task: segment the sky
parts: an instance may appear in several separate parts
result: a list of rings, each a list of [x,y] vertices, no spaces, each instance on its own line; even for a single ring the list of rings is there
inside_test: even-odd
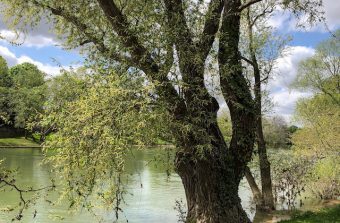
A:
[[[274,17],[270,19],[269,23],[277,29],[279,33],[292,36],[292,41],[286,46],[290,48],[289,53],[277,60],[277,74],[269,80],[267,89],[274,104],[272,115],[281,115],[289,122],[293,122],[292,115],[294,111],[296,101],[300,98],[310,96],[312,93],[289,89],[289,85],[294,79],[297,73],[297,68],[300,61],[309,57],[315,53],[315,48],[318,43],[329,38],[331,34],[320,24],[306,30],[295,28],[296,21],[286,13],[282,12],[278,12]],[[79,67],[84,59],[76,50],[67,50],[63,49],[53,33],[49,32],[49,25],[43,22],[35,29],[29,32],[25,37],[21,36],[16,42],[21,43],[18,45],[13,45],[6,40],[0,39],[0,55],[4,57],[10,66],[27,62],[33,63],[41,70],[50,75],[58,75],[60,68]],[[340,0],[324,0],[324,7],[327,24],[330,30],[334,31],[340,27]],[[13,39],[16,35],[6,27],[0,13],[0,35],[6,37],[6,39]]]

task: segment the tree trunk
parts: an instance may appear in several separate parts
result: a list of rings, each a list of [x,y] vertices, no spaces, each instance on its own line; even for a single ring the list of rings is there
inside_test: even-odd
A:
[[[223,151],[218,148],[214,148],[209,154],[205,154],[203,158],[193,158],[191,155],[182,153],[177,153],[176,160],[176,169],[182,180],[185,190],[188,210],[186,223],[244,223],[251,222],[247,216],[241,205],[241,201],[238,195],[238,189],[239,183],[235,182],[235,175],[234,168],[231,163],[225,146]]]
[[[259,208],[261,209],[270,210],[274,210],[275,208],[274,204],[274,200],[272,188],[271,171],[270,167],[270,163],[267,156],[266,145],[264,139],[262,128],[262,118],[258,117],[256,121],[256,125],[258,152],[259,156],[260,168],[261,181],[262,189],[263,203],[262,207]]]
[[[263,203],[262,194],[251,172],[249,167],[247,167],[245,172],[245,176],[250,187],[253,195],[254,200],[256,204],[256,207],[261,206],[262,206]]]
[[[194,124],[194,130],[187,135],[176,135],[182,137],[176,138],[180,148],[176,154],[175,165],[176,171],[181,178],[185,191],[188,211],[186,223],[251,223],[241,205],[241,201],[238,195],[238,191],[240,180],[245,172],[239,171],[243,169],[236,160],[233,149],[228,147],[218,126],[217,121],[217,109],[213,109],[205,121]],[[197,131],[204,132],[205,136],[201,137],[195,135]],[[216,100],[213,104],[217,104]]]

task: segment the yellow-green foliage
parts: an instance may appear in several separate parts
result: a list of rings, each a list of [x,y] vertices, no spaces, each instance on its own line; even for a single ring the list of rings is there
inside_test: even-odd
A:
[[[339,175],[340,167],[340,163],[338,157],[340,146],[340,110],[338,106],[331,97],[323,94],[319,94],[310,99],[305,99],[300,101],[297,106],[297,117],[304,123],[304,127],[300,129],[293,135],[292,140],[295,151],[295,155],[307,158],[314,161],[315,163],[314,167],[310,170],[310,176],[306,179],[308,187],[313,194],[322,199],[330,199],[338,197],[340,194],[340,179]]]
[[[339,54],[340,46],[340,42],[338,38],[332,38],[319,45],[316,55],[306,60],[301,63],[298,76],[294,84],[295,87],[302,89],[308,89],[316,92],[311,98],[303,99],[297,103],[296,114],[296,118],[304,127],[296,131],[292,138],[293,143],[296,155],[304,157],[313,161],[314,165],[311,171],[311,176],[308,178],[311,191],[321,198],[337,198],[340,194],[340,180],[339,175],[340,163],[338,158],[340,149],[340,76],[339,70],[340,66],[340,59]],[[338,30],[336,35],[340,35],[340,30]]]
[[[108,205],[116,205],[123,191],[121,187],[121,178],[124,173],[125,156],[133,146],[142,146],[158,138],[162,132],[161,127],[164,123],[166,112],[159,113],[159,108],[149,95],[153,92],[152,86],[143,84],[137,79],[133,81],[125,79],[113,74],[100,77],[96,75],[84,77],[87,87],[77,100],[65,101],[63,107],[57,112],[53,112],[46,116],[45,119],[54,121],[57,131],[51,139],[46,142],[45,146],[56,151],[47,160],[53,165],[59,180],[68,182],[63,195],[70,199],[72,205],[90,207],[94,205],[88,197],[94,196],[104,200],[106,207],[113,207]],[[157,120],[163,120],[162,124]]]
[[[340,164],[337,157],[333,156],[319,160],[314,167],[311,172],[312,173],[309,178],[308,184],[308,188],[317,196],[321,199],[334,199],[340,196],[340,174],[339,176],[340,168]]]
[[[297,105],[297,111],[296,113],[298,120],[303,122],[304,127],[299,130],[293,135],[292,140],[296,148],[299,148],[300,152],[306,152],[306,154],[310,154],[322,156],[328,153],[332,153],[339,151],[340,145],[340,112],[339,105],[333,102],[331,98],[327,96],[322,94],[318,94],[311,99],[304,99],[299,101]]]

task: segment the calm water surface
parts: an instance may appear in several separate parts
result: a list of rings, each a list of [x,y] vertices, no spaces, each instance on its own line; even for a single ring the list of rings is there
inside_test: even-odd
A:
[[[165,169],[156,161],[159,154],[164,152],[164,150],[154,149],[150,149],[145,151],[135,151],[128,160],[127,165],[127,170],[131,175],[128,186],[131,195],[126,195],[126,204],[123,209],[125,214],[120,214],[118,222],[141,223],[175,223],[178,219],[177,215],[179,213],[174,209],[176,200],[182,200],[185,204],[185,197],[183,188],[180,178],[175,174],[167,175]],[[17,183],[22,186],[32,186],[36,188],[43,186],[49,185],[51,177],[49,173],[49,167],[40,163],[44,157],[39,149],[0,149],[0,159],[5,159],[4,165],[8,168],[14,169],[18,168],[19,174]],[[95,218],[85,210],[71,214],[68,210],[68,205],[66,202],[59,205],[51,205],[44,201],[47,200],[42,197],[37,201],[36,205],[25,212],[23,223],[44,223],[49,222],[72,223],[90,223],[95,222]],[[251,194],[247,184],[243,183],[240,188],[240,196],[242,200],[242,205],[247,212],[250,218],[254,219],[254,208],[251,203]],[[18,200],[18,195],[14,192],[4,192],[0,191],[0,208],[17,204]],[[113,222],[115,218],[113,212],[101,211],[99,209],[97,214],[101,214],[105,218],[105,222]],[[15,213],[0,212],[0,223],[10,222]],[[58,198],[56,194],[48,195],[51,200]],[[35,218],[32,217],[35,209],[37,210],[37,214]]]

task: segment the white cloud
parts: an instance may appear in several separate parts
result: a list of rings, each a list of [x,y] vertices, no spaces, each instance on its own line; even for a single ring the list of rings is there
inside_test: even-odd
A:
[[[272,26],[273,27],[278,29],[282,29],[285,24],[288,23],[291,19],[291,14],[289,12],[282,10],[284,9],[278,8],[277,8],[273,15],[268,19],[268,25]]]
[[[35,47],[39,48],[47,46],[55,45],[59,44],[56,35],[50,30],[54,30],[50,27],[53,27],[50,22],[48,22],[46,18],[42,17],[41,21],[34,27],[33,28],[29,27],[24,28],[26,29],[25,34],[21,32],[18,39],[16,33],[12,29],[7,26],[2,15],[0,15],[0,36],[4,36],[6,40],[1,40],[4,41],[13,41],[28,47]]]
[[[6,47],[2,46],[0,46],[0,54],[7,62],[9,66],[12,66],[17,64],[18,62],[16,55],[12,52]]]
[[[324,5],[325,9],[325,14],[326,20],[331,30],[332,30],[339,27],[340,25],[340,15],[339,17],[340,9],[340,1],[332,0],[323,0]]]
[[[295,79],[298,67],[299,62],[304,59],[311,56],[316,52],[313,48],[302,46],[294,46],[292,47],[287,47],[286,54],[286,55],[282,57],[277,59],[276,71],[277,75],[275,75],[269,84],[269,90],[271,90],[272,91],[281,87],[288,86]]]
[[[17,64],[21,64],[27,62],[31,63],[35,65],[42,71],[49,75],[56,75],[60,73],[60,69],[62,69],[58,66],[54,66],[49,64],[45,64],[38,61],[36,61],[29,57],[24,55],[18,56],[17,56],[6,47],[2,46],[0,46],[0,54],[7,62],[9,66],[13,66]]]
[[[39,48],[49,46],[57,45],[58,43],[51,37],[45,36],[38,34],[30,34],[26,35],[22,33],[16,33],[12,31],[3,29],[5,30],[0,30],[0,37],[4,39],[0,40],[4,42],[6,41],[9,42],[13,42],[28,47],[35,47]]]
[[[49,64],[44,64],[38,61],[36,61],[31,58],[27,56],[19,56],[21,57],[17,58],[18,64],[21,64],[26,62],[31,63],[37,66],[39,69],[47,74],[52,75],[56,75],[60,73],[60,69],[62,69],[58,66],[54,66]]]
[[[301,98],[303,98],[311,96],[313,94],[310,92],[303,92],[294,90],[290,90],[287,88],[282,88],[281,91],[278,91],[271,94],[272,99],[274,104],[274,113],[284,117],[286,121],[288,121],[289,122],[294,111],[296,106],[296,102]]]
[[[305,15],[300,18],[300,24],[305,24],[307,27],[304,29],[297,27],[297,19],[291,13],[280,8],[278,8],[274,15],[269,19],[268,24],[274,27],[288,32],[295,31],[304,31],[325,32],[329,32],[326,28],[323,23],[315,23],[312,27],[308,27],[307,22],[305,22],[309,16]],[[340,18],[339,14],[340,10],[340,1],[330,0],[323,0],[323,5],[324,15],[328,28],[333,31],[340,27]]]
[[[274,70],[275,75],[270,78],[268,83],[265,87],[270,94],[269,96],[274,104],[273,111],[275,115],[279,115],[283,117],[289,123],[295,108],[296,103],[300,98],[312,96],[312,92],[306,92],[295,90],[290,89],[290,85],[296,77],[298,69],[299,62],[315,54],[315,49],[303,46],[294,46],[292,47],[287,47],[288,49],[286,54],[279,59],[278,57],[275,72]],[[227,112],[228,110],[227,106],[223,98],[219,100],[220,108],[219,115],[223,112]]]
[[[296,101],[301,98],[310,96],[312,92],[303,92],[295,90],[290,90],[289,87],[292,82],[295,78],[297,74],[298,69],[298,65],[300,61],[307,58],[311,56],[315,53],[315,50],[312,48],[301,46],[295,46],[289,48],[289,53],[282,57],[277,59],[276,75],[270,80],[266,90],[269,90],[271,96],[274,103],[274,112],[279,115],[282,115],[288,122],[293,112],[294,112]]]

